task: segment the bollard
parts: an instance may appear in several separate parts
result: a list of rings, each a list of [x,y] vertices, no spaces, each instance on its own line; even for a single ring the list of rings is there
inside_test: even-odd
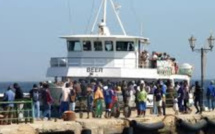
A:
[[[83,129],[81,133],[82,134],[92,134],[92,131],[89,129]]]
[[[180,119],[176,121],[176,129],[178,133],[179,134],[195,134],[201,131],[207,124],[206,120],[202,120],[199,122],[195,124],[191,124],[184,121]]]
[[[207,122],[207,125],[204,129],[204,133],[207,134],[215,134],[215,121],[214,120],[210,120],[210,119],[206,117],[204,118]]]
[[[133,128],[131,127],[125,127],[123,130],[122,134],[133,134]]]
[[[66,121],[75,121],[76,120],[76,116],[74,112],[72,111],[65,111],[63,115],[63,120]]]
[[[130,126],[133,127],[134,131],[135,134],[142,134],[144,131],[144,134],[158,134],[158,130],[164,128],[164,123],[162,122],[155,123],[149,124],[143,123],[139,123],[134,120],[130,122]]]

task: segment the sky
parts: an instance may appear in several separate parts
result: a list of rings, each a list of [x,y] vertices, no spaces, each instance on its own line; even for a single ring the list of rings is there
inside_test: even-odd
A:
[[[88,34],[92,26],[96,11],[97,11],[101,0],[0,0],[0,82],[5,81],[36,81],[47,80],[50,78],[46,78],[46,71],[50,64],[50,57],[65,57],[67,53],[65,40],[58,38],[63,35],[74,34]],[[188,38],[193,34],[197,39],[196,49],[208,44],[206,38],[207,40],[211,32],[215,32],[215,0],[182,0],[178,1],[168,0],[164,0],[160,1],[156,0],[113,0],[122,6],[119,12],[122,21],[128,35],[141,35],[143,32],[143,36],[149,38],[151,43],[147,48],[148,51],[166,52],[177,59],[179,63],[189,63],[194,66],[193,79],[200,79],[200,53],[192,52],[189,45]],[[208,79],[215,79],[215,70],[214,72],[215,62],[213,59],[215,56],[215,50],[207,54],[206,77]],[[112,33],[119,34],[121,33],[115,17],[112,11],[108,7],[108,25],[110,28]]]

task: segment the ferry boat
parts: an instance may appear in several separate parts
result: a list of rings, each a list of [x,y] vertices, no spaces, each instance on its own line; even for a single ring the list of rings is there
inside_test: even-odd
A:
[[[192,66],[188,64],[182,64],[176,72],[174,64],[169,60],[156,60],[156,66],[146,65],[142,55],[146,48],[149,44],[149,38],[138,36],[131,36],[127,34],[123,26],[115,5],[112,0],[102,0],[101,4],[99,9],[92,29],[94,29],[98,19],[99,14],[103,13],[101,21],[98,26],[98,33],[94,34],[80,35],[68,35],[60,37],[66,40],[67,50],[67,57],[57,57],[51,58],[50,62],[50,66],[47,72],[47,77],[53,77],[57,81],[60,77],[64,81],[71,79],[76,79],[95,78],[99,79],[122,80],[132,80],[137,79],[142,80],[155,80],[160,79],[171,80],[173,84],[175,80],[185,80],[190,81],[190,76],[192,73]],[[107,22],[107,2],[109,2],[112,7],[122,31],[123,34],[119,35],[112,35],[108,27]],[[54,94],[59,95],[59,91],[55,90],[51,90]],[[103,7],[103,11],[101,10]]]

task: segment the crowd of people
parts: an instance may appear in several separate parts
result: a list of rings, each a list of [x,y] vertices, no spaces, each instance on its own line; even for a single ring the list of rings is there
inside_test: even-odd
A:
[[[3,103],[1,108],[4,110],[4,120],[3,124],[11,124],[9,123],[16,121],[14,120],[24,121],[24,104],[26,103],[21,103],[22,101],[26,101],[27,96],[25,99],[25,97],[22,88],[20,87],[18,83],[14,83],[13,85],[8,87],[6,92],[4,94],[3,99],[2,101],[7,103]],[[51,105],[53,101],[49,89],[49,84],[45,83],[40,83],[38,87],[36,84],[34,84],[32,89],[30,90],[29,97],[32,98],[33,104],[32,110],[34,111],[34,115],[32,115],[34,118],[39,119],[42,117],[46,117],[49,119],[51,119]],[[40,116],[41,111],[42,109],[42,115],[44,116]]]
[[[172,73],[177,73],[178,71],[178,66],[175,58],[172,57],[168,54],[164,52],[165,53],[153,52],[152,52],[151,56],[148,51],[144,50],[141,54],[140,52],[140,67],[145,68],[157,68],[157,61],[167,61],[171,64],[172,68]]]
[[[152,113],[159,116],[166,115],[166,106],[171,106],[174,110],[176,114],[181,113],[185,114],[192,112],[189,102],[190,94],[193,94],[194,101],[194,105],[196,108],[196,114],[202,112],[201,100],[203,92],[198,82],[195,83],[194,88],[190,88],[188,81],[174,82],[174,87],[170,80],[165,82],[160,80],[149,82],[143,80],[135,81],[127,81],[113,82],[108,80],[106,81],[91,80],[91,81],[82,80],[76,81],[65,82],[58,100],[54,100],[51,95],[48,83],[39,83],[39,85],[34,84],[32,88],[29,93],[32,100],[33,100],[34,118],[39,120],[42,118],[46,118],[51,119],[52,109],[51,111],[52,104],[58,102],[59,104],[59,112],[61,117],[65,111],[72,111],[76,112],[77,104],[78,102],[79,108],[84,99],[86,103],[87,114],[87,118],[90,118],[91,113],[97,118],[101,118],[103,110],[103,101],[106,109],[105,112],[106,119],[111,117],[113,108],[118,101],[119,94],[123,99],[124,106],[129,106],[133,96],[135,98],[134,101],[136,105],[137,117],[142,117],[146,116],[147,102],[152,103],[153,101],[153,106],[154,107],[150,108]],[[15,106],[12,101],[18,101],[24,98],[23,92],[19,85],[16,82],[13,86],[9,86],[7,90],[4,94],[3,101],[12,102],[1,106],[8,112],[5,116],[5,118],[10,118],[11,116],[10,112]],[[214,83],[212,80],[207,89],[206,95],[208,102],[208,106],[209,110],[214,110],[215,92],[215,88]],[[16,104],[20,112],[23,107],[23,104]],[[153,97],[151,100],[147,95],[152,95]]]

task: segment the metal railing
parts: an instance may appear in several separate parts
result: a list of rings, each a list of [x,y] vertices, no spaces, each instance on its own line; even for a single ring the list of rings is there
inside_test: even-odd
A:
[[[0,116],[1,114],[0,121],[0,125],[15,123],[19,124],[20,123],[24,123],[22,122],[29,123],[27,122],[33,123],[34,121],[34,114],[33,101],[28,99],[29,100],[12,101],[0,101]]]
[[[174,71],[174,67],[169,64],[166,64],[169,62],[166,60],[157,60],[157,63],[159,63],[159,66],[157,66],[154,68],[150,65],[147,67],[140,67],[136,61],[136,59],[134,58],[123,58],[105,57],[53,57],[55,58],[51,58],[50,63],[51,67],[71,67],[69,66],[78,67],[130,67],[135,68],[137,67],[142,68],[153,69],[157,69],[158,74],[163,75],[167,75],[178,74],[178,72]]]
[[[83,66],[90,67],[88,66],[99,67],[105,67],[103,66],[110,67],[131,67],[131,66],[135,68],[136,67],[137,67],[135,58],[128,58],[122,59],[124,58],[105,57],[58,57],[54,58],[51,58],[50,63],[51,67],[67,67],[71,66],[78,67]]]

